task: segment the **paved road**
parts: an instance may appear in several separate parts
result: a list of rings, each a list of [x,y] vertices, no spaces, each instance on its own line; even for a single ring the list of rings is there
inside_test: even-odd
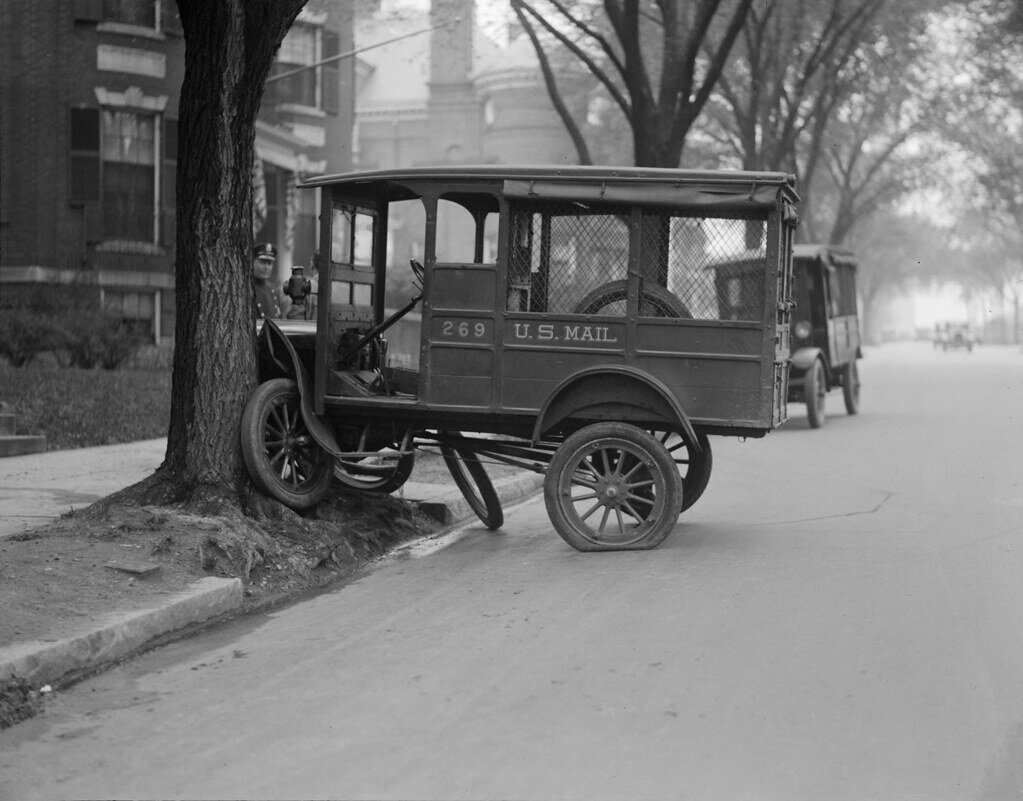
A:
[[[474,528],[452,546],[423,558],[393,562],[336,592],[169,647],[62,693],[49,714],[0,734],[0,797],[370,798],[861,799],[1019,799],[1023,793],[1023,403],[1023,354],[1007,348],[943,354],[907,343],[872,350],[862,365],[863,414],[847,418],[835,392],[825,429],[809,431],[797,405],[788,426],[762,440],[715,439],[715,471],[709,490],[658,551],[630,554],[578,555],[554,536],[539,502],[509,512],[502,534]]]

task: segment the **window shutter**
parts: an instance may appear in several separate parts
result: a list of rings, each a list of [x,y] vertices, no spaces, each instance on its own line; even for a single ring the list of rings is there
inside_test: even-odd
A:
[[[322,65],[322,107],[324,111],[334,114],[338,113],[340,105],[339,94],[340,87],[339,78],[339,61],[335,60]],[[322,57],[326,59],[339,55],[339,36],[335,31],[323,30],[323,48]]]
[[[92,245],[102,241],[102,226],[103,222],[102,217],[102,209],[99,201],[85,203],[83,213],[84,217],[85,239],[87,244]]]
[[[183,36],[183,30],[176,0],[163,0],[161,7],[161,29],[164,34],[178,37]]]
[[[74,0],[74,18],[76,22],[100,22],[104,19],[103,8],[103,0]]]
[[[73,204],[98,203],[101,198],[100,149],[100,125],[99,108],[70,108],[70,153],[69,200]]]
[[[163,158],[168,161],[177,162],[178,146],[178,122],[175,118],[164,117],[163,136]]]

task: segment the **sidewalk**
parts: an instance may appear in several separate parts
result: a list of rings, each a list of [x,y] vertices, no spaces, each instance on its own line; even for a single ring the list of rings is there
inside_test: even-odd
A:
[[[166,449],[166,440],[161,438],[140,442],[0,458],[0,537],[8,536],[47,522],[73,509],[80,509],[116,491],[139,481],[157,469],[163,460]]]
[[[56,642],[19,642],[0,646],[0,681],[13,675],[26,680],[34,687],[57,683],[62,677],[94,670],[143,648],[147,643],[190,625],[201,623],[242,608],[243,588],[240,579],[208,577],[154,608],[129,612],[113,608],[102,620],[92,620],[76,635]],[[0,540],[46,523],[71,510],[79,509],[144,478],[162,464],[167,440],[159,439],[136,443],[0,458]],[[443,485],[408,482],[398,493],[447,526],[446,531],[429,539],[429,543],[409,543],[401,548],[412,556],[424,555],[457,539],[457,525],[476,518],[452,481]],[[542,485],[542,476],[526,472],[493,482],[503,504],[508,505],[534,494]]]

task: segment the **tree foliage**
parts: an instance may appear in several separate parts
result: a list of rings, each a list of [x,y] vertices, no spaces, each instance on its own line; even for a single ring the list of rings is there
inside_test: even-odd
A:
[[[917,214],[892,212],[873,215],[862,221],[856,247],[858,265],[857,276],[857,289],[861,303],[861,327],[867,341],[876,342],[878,338],[875,322],[879,310],[887,301],[912,285],[931,281],[937,275],[947,274],[953,269],[952,256],[948,247],[948,231],[925,217]]]
[[[971,0],[938,21],[943,37],[930,67],[941,89],[931,107],[930,122],[963,163],[959,192],[963,205],[973,211],[957,227],[956,250],[962,254],[958,279],[966,286],[987,287],[1001,297],[1011,297],[1014,313],[1013,337],[1018,340],[1020,328],[1020,304],[1023,297],[1023,155],[1018,144],[1023,136],[1023,32],[1017,24],[1020,4],[1014,0]]]
[[[825,129],[837,106],[863,76],[855,54],[871,33],[885,0],[828,0],[827,4],[808,0],[777,0],[755,7],[749,15],[732,59],[722,74],[712,114],[720,126],[720,140],[734,151],[744,169],[767,169],[795,173],[800,179],[811,179],[819,156]]]
[[[814,241],[844,242],[859,220],[910,187],[915,164],[902,159],[906,144],[919,129],[922,86],[917,65],[923,46],[923,28],[929,12],[943,4],[938,0],[892,3],[881,0],[829,0],[825,3],[806,0],[778,0],[753,9],[709,107],[706,129],[736,166],[794,173],[804,201],[800,237]]]
[[[594,163],[585,132],[585,121],[571,106],[558,79],[560,65],[570,64],[590,74],[604,94],[628,122],[633,142],[633,161],[636,166],[679,167],[686,137],[708,100],[754,0],[577,0],[511,0],[512,10],[535,48],[551,99],[573,141],[581,164]]]

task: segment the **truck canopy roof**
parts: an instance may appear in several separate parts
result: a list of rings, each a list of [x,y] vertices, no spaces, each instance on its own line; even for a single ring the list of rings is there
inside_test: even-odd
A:
[[[827,264],[840,264],[856,268],[856,257],[852,251],[839,246],[812,243],[793,244],[793,259],[802,259],[806,260],[821,259]]]
[[[508,198],[630,204],[711,209],[726,211],[763,210],[784,201],[793,204],[798,202],[793,175],[776,172],[690,170],[654,168],[577,166],[568,167],[516,165],[446,165],[335,174],[311,178],[301,183],[303,188],[331,187],[383,203],[420,197],[427,191],[444,195],[471,192],[488,192]]]

